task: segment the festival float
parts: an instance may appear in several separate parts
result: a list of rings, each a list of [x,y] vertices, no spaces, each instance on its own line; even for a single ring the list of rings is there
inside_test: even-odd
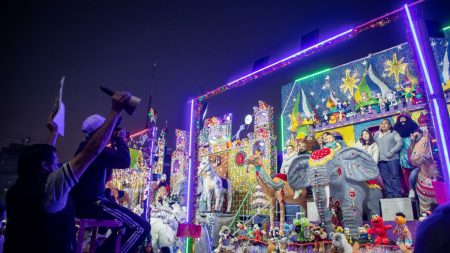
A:
[[[165,175],[161,167],[164,162],[165,130],[157,139],[155,130],[151,128],[131,138],[132,157],[136,157],[136,165],[127,172],[115,173],[113,182],[117,188],[128,193],[123,204],[139,213],[146,213],[152,224],[153,248],[167,246],[174,252],[246,252],[411,252],[417,227],[436,205],[449,201],[449,138],[443,133],[449,129],[450,89],[449,47],[450,33],[444,38],[429,38],[417,10],[422,2],[418,1],[331,37],[280,60],[190,100],[189,129],[176,131],[176,147],[172,154],[170,175]],[[292,75],[291,82],[272,86],[275,93],[281,85],[281,104],[271,104],[253,93],[248,99],[254,106],[233,108],[237,111],[215,110],[216,114],[207,114],[215,98],[230,90],[257,82],[264,76],[281,71],[288,66],[300,66],[303,59],[323,50],[322,57],[335,45],[357,39],[360,34],[391,25],[391,23],[402,23],[406,37],[392,47],[368,51],[366,55],[332,67],[321,68],[310,74],[300,71]],[[402,152],[411,152],[406,161],[411,167],[404,167],[403,197],[398,198],[383,198],[383,185],[380,181],[377,163],[367,152],[354,146],[363,130],[375,133],[384,118],[395,124],[402,117],[410,119],[420,128],[422,134],[415,144]],[[331,134],[338,148],[317,148],[324,133]],[[300,142],[305,142],[309,154],[298,154],[288,148],[296,149]],[[418,173],[413,185],[409,185],[407,178],[413,167]],[[280,173],[282,166],[287,170]]]

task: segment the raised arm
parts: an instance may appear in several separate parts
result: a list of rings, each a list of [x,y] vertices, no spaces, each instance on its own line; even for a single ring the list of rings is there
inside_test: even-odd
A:
[[[53,121],[53,113],[51,113],[47,121],[47,125],[46,125],[50,132],[49,136],[47,140],[47,144],[52,145],[50,146],[55,146],[57,140],[58,134],[58,128],[57,124]]]
[[[124,105],[131,97],[129,93],[121,92],[115,92],[112,98],[112,109],[102,126],[97,130],[89,140],[83,150],[70,160],[70,164],[74,174],[77,180],[79,179],[86,169],[94,160],[101,152],[108,142],[110,138],[115,126],[118,119],[124,107]]]

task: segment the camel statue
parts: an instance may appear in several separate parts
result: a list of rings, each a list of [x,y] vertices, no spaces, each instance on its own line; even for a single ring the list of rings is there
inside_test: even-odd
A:
[[[306,203],[307,193],[306,189],[302,189],[300,196],[296,199],[294,199],[294,191],[289,185],[286,181],[277,176],[272,179],[264,167],[263,160],[260,154],[256,153],[256,154],[248,157],[246,161],[247,163],[255,166],[256,176],[257,183],[259,184],[263,191],[269,199],[270,207],[270,225],[272,229],[274,226],[274,214],[277,200],[280,207],[280,235],[284,234],[283,233],[283,225],[285,221],[285,203],[294,204],[300,205],[306,213]],[[284,175],[284,179],[287,177],[283,174],[282,173],[281,178]]]

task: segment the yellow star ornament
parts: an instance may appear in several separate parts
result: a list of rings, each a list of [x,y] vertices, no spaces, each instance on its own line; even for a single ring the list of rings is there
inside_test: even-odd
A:
[[[400,74],[404,74],[406,73],[407,63],[403,63],[404,57],[403,57],[399,60],[397,60],[397,55],[398,54],[394,53],[392,61],[391,60],[387,60],[385,63],[385,71],[388,71],[388,77],[394,75],[396,83],[398,84],[399,82],[399,76]]]
[[[350,77],[350,74],[351,70],[347,70],[349,69],[345,70],[345,78],[342,78],[342,82],[343,82],[340,86],[341,91],[344,93],[348,91],[352,97],[354,94],[354,89],[356,89],[358,88],[356,84],[356,83],[360,80],[356,78],[356,72],[351,75]]]

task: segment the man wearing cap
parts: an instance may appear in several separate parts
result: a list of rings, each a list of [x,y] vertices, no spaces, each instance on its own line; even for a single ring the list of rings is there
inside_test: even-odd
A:
[[[127,143],[125,139],[126,131],[122,129],[113,134],[110,147],[105,147],[98,156],[88,168],[83,176],[79,179],[79,183],[72,189],[71,196],[74,203],[76,217],[82,218],[101,219],[113,219],[122,221],[125,227],[125,233],[122,244],[121,252],[133,252],[140,244],[150,232],[150,225],[142,218],[128,209],[119,205],[105,196],[107,173],[112,169],[124,169],[129,168],[131,160]],[[82,125],[82,130],[86,136],[86,141],[81,142],[76,154],[82,150],[91,137],[106,119],[97,113],[86,118]],[[98,248],[97,252],[113,252],[115,245],[115,238],[110,237]]]
[[[85,171],[105,146],[110,138],[124,105],[130,98],[129,93],[117,92],[113,94],[111,111],[89,140],[75,157],[65,164],[61,165],[54,145],[58,134],[58,126],[50,116],[48,123],[50,134],[48,144],[36,144],[26,147],[22,152],[17,162],[18,178],[15,184],[8,190],[6,198],[7,220],[4,249],[4,253],[32,252],[59,253],[74,253],[76,246],[76,233],[75,220],[72,203],[68,195],[73,186],[77,184]]]

